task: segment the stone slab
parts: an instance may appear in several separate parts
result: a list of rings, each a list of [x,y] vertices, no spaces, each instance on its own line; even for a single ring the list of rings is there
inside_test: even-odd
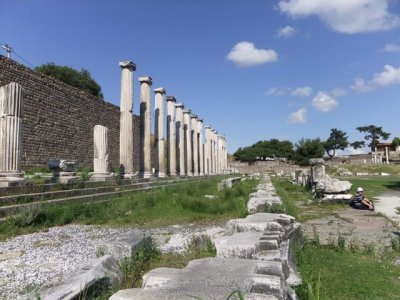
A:
[[[268,272],[267,263],[261,261],[242,259],[236,259],[207,258],[191,261],[185,269],[177,269],[163,268],[155,269],[144,275],[142,289],[133,289],[120,291],[113,295],[109,300],[136,299],[220,299],[227,299],[230,294],[236,290],[242,291],[245,295],[246,299],[287,299],[294,293],[286,284],[285,280],[280,276],[264,274],[263,272]]]

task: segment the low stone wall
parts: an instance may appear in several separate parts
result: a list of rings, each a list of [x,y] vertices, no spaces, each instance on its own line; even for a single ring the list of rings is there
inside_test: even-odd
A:
[[[109,162],[111,167],[115,168],[119,167],[119,141],[120,111],[119,107],[105,101],[50,77],[41,74],[12,60],[0,55],[0,87],[14,81],[18,83],[25,89],[21,164],[22,170],[37,166],[47,166],[47,162],[52,159],[58,159],[77,160],[81,167],[93,167],[93,129],[95,125],[102,125],[109,128]],[[139,143],[140,121],[138,116],[134,116],[134,148],[133,153],[135,170],[139,169]],[[116,81],[116,85],[121,84]]]

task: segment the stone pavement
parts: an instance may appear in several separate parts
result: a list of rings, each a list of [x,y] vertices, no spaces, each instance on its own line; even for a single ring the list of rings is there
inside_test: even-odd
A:
[[[400,192],[390,191],[392,192],[386,192],[380,196],[378,197],[378,201],[375,201],[375,211],[383,214],[389,218],[391,220],[396,223],[400,225]]]

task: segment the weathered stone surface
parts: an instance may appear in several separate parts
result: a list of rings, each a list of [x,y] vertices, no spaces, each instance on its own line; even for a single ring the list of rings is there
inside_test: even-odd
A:
[[[321,191],[325,194],[336,194],[345,193],[349,191],[352,185],[349,181],[341,181],[337,179],[333,178],[328,175],[324,175],[324,176],[320,178],[315,187],[316,191]]]
[[[20,300],[33,300],[39,298],[43,300],[50,300],[61,299],[65,300],[70,299],[75,299],[81,295],[82,295],[83,291],[94,286],[100,282],[107,284],[111,284],[116,280],[122,276],[121,271],[116,260],[111,255],[107,255],[97,259],[89,265],[84,267],[67,280],[62,284],[49,288],[43,288],[38,291],[36,291],[18,298]]]
[[[111,240],[106,243],[99,246],[97,251],[105,255],[110,255],[116,259],[120,260],[125,257],[129,257],[131,254],[144,247],[151,245],[151,241],[150,236],[141,231],[136,231],[121,235]]]
[[[253,260],[235,259],[208,258],[191,261],[186,268],[182,269],[161,268],[152,270],[144,276],[143,285],[142,289],[122,290],[112,296],[109,300],[136,299],[191,299],[195,298],[206,299],[225,299],[236,289],[241,290],[245,295],[246,299],[288,299],[289,295],[293,296],[293,292],[281,276],[268,274],[271,269],[274,273],[275,268],[271,266],[270,262],[265,262]]]

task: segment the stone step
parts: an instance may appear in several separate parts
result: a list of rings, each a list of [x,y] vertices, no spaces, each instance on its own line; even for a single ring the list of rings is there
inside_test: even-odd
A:
[[[143,183],[139,185],[127,186],[121,190],[115,191],[91,194],[88,195],[74,196],[49,200],[30,202],[32,203],[18,204],[14,205],[0,206],[0,218],[4,218],[21,213],[21,212],[26,211],[45,205],[52,205],[73,202],[78,202],[82,203],[95,202],[106,201],[112,198],[124,195],[124,194],[168,186],[181,184],[186,182],[201,179],[198,177],[195,179],[180,179],[166,180],[159,182],[151,182]]]
[[[44,192],[35,193],[4,196],[0,196],[0,207],[4,205],[19,204],[41,201],[48,200],[64,198],[76,196],[82,196],[86,195],[102,193],[107,192],[111,192],[121,190],[131,189],[131,187],[138,186],[138,187],[147,185],[150,183],[154,184],[159,183],[165,182],[165,180],[152,182],[145,180],[145,181],[133,183],[128,185],[109,185],[93,187],[89,187],[77,189],[72,189],[60,190]]]

